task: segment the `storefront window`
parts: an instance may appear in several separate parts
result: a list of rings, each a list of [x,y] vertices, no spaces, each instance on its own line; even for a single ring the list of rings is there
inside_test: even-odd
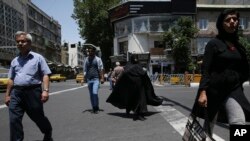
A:
[[[136,33],[155,32],[164,32],[168,30],[170,26],[171,26],[177,21],[178,17],[179,16],[146,16],[142,17],[138,17],[125,20],[115,23],[115,36],[117,37],[121,36],[125,36],[132,33]]]
[[[158,16],[156,17],[150,17],[149,22],[150,20],[150,31],[153,32],[162,32],[166,31],[169,27],[169,23],[171,19],[171,17],[169,16]]]
[[[132,27],[131,20],[124,20],[126,21],[119,22],[115,24],[115,35],[118,36],[126,35],[130,33],[131,33],[132,29]]]
[[[135,18],[134,21],[134,32],[145,32],[149,31],[148,21],[148,17],[141,17],[139,18]]]

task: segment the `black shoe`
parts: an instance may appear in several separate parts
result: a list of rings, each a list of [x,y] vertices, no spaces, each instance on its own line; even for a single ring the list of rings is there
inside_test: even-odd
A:
[[[93,110],[93,114],[98,114],[100,112],[97,110]]]
[[[43,140],[44,141],[53,141],[52,134],[50,132],[49,134],[45,134]]]
[[[139,120],[143,121],[147,119],[143,116],[141,115],[135,115],[133,119],[134,121]]]
[[[98,114],[99,112],[99,107],[93,107],[93,112],[94,114]]]

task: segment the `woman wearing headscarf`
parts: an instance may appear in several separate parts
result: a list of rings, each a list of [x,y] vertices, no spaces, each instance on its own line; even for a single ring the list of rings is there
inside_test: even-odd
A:
[[[124,68],[124,70],[122,74],[117,81],[113,91],[109,97],[108,96],[107,102],[121,109],[126,109],[126,114],[129,114],[130,110],[134,112],[134,120],[145,120],[144,113],[148,112],[147,107],[147,105],[151,105],[156,106],[161,105],[162,101],[162,99],[161,99],[155,95],[153,86],[146,72],[139,63],[137,57],[134,55],[132,55],[129,62],[127,64]]]
[[[212,136],[212,130],[216,121],[225,123],[229,123],[229,125],[244,125],[246,121],[250,121],[250,105],[244,94],[243,83],[249,79],[249,65],[246,57],[246,53],[245,49],[239,42],[238,30],[239,24],[239,14],[236,10],[232,9],[226,9],[219,15],[217,21],[216,26],[218,31],[218,35],[213,39],[208,42],[205,48],[202,67],[202,76],[199,87],[198,92],[193,109],[192,113],[200,117],[204,117],[205,111],[207,109],[208,118],[210,122],[209,126],[203,126],[205,127],[209,127],[211,128],[206,128]]]

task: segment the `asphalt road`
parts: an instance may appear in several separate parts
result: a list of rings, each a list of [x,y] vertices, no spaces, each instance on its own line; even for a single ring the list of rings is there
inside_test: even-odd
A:
[[[51,83],[51,95],[49,101],[44,106],[46,115],[52,123],[53,129],[53,137],[55,141],[153,141],[181,141],[181,137],[185,125],[186,119],[189,114],[193,104],[197,89],[197,88],[178,86],[155,86],[155,90],[156,94],[167,98],[163,105],[156,107],[148,106],[148,110],[150,111],[146,117],[148,119],[144,121],[133,121],[132,117],[126,117],[125,111],[112,106],[111,104],[105,102],[110,93],[108,82],[102,85],[99,93],[100,107],[103,111],[99,112],[99,114],[93,114],[89,112],[91,107],[87,87],[76,83],[72,80],[58,83]],[[9,141],[8,110],[3,104],[3,93],[0,93],[0,141]],[[44,137],[34,123],[25,114],[23,121],[25,141],[38,141]],[[218,137],[217,141],[229,141],[229,130],[227,125],[216,124],[214,132]],[[249,94],[250,90],[250,87],[246,85],[245,92],[249,100],[250,98]]]

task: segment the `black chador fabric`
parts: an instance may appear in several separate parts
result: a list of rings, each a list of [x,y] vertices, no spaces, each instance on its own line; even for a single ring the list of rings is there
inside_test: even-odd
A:
[[[156,106],[161,105],[162,101],[159,97],[155,95],[154,89],[149,78],[147,74],[142,68],[139,64],[130,64],[130,63],[125,66],[124,71],[120,78],[118,80],[111,95],[109,96],[106,102],[111,103],[112,105],[121,109],[127,109],[131,110],[135,112],[144,113],[142,112],[147,112],[147,105],[151,105]]]

